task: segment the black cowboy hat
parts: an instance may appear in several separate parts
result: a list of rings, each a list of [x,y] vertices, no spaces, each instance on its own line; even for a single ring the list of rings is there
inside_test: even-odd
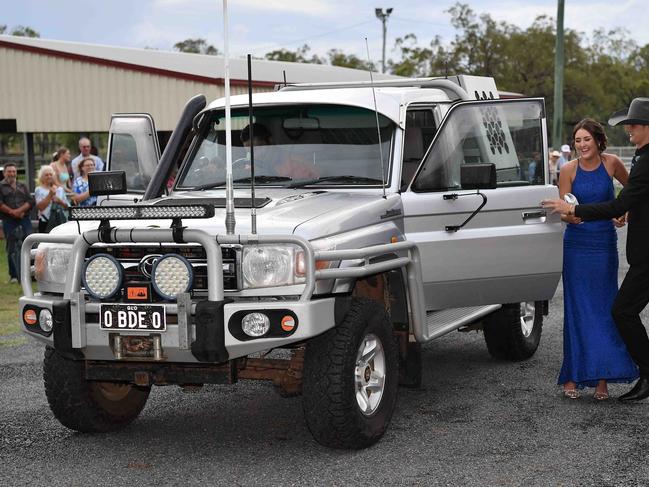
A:
[[[621,124],[632,124],[649,125],[649,98],[641,98],[643,97],[633,99],[628,109],[620,110],[611,115],[608,121],[608,125],[615,126]]]

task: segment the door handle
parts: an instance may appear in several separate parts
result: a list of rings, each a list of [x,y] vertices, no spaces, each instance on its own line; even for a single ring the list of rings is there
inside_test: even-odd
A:
[[[522,218],[523,220],[536,219],[545,219],[547,215],[547,213],[544,209],[539,211],[527,212],[523,212],[522,214]]]

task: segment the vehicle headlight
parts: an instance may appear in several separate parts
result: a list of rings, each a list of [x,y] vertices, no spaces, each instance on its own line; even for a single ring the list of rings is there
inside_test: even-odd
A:
[[[69,270],[72,253],[72,245],[66,244],[40,244],[36,251],[34,262],[34,273],[39,285],[52,285],[62,292]]]
[[[87,292],[93,297],[97,299],[104,299],[112,297],[121,290],[124,270],[121,264],[112,256],[108,254],[96,254],[86,261],[82,275],[83,284]]]
[[[157,293],[163,298],[167,300],[173,300],[177,298],[178,294],[188,292],[191,288],[193,281],[193,268],[189,261],[185,258],[176,254],[168,254],[156,261],[152,270],[152,283]]]
[[[243,248],[242,264],[243,284],[243,288],[253,288],[277,286],[294,284],[303,281],[303,279],[295,275],[295,263],[296,247],[289,245],[280,246],[270,245],[259,245],[257,246],[247,246]]]

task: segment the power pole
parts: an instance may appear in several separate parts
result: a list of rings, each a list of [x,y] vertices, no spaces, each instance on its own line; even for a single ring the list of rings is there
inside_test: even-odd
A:
[[[557,28],[555,50],[554,96],[553,127],[553,134],[552,143],[554,148],[557,149],[564,143],[563,134],[563,95],[564,71],[564,0],[558,0],[557,23]]]
[[[385,73],[385,64],[386,40],[387,26],[386,28],[387,19],[392,12],[394,8],[387,8],[385,13],[382,8],[375,8],[375,14],[378,19],[382,21],[382,30],[383,34],[382,39],[382,73]]]

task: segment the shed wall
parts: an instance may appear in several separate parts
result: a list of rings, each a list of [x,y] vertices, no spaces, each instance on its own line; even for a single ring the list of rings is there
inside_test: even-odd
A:
[[[108,132],[111,114],[119,112],[143,112],[152,114],[158,130],[173,130],[182,109],[188,99],[199,93],[205,94],[208,101],[224,96],[223,84],[212,84],[86,62],[12,49],[0,46],[0,72],[3,80],[0,84],[0,119],[17,119],[17,132]],[[242,94],[247,91],[246,86],[231,86],[231,95]],[[273,90],[266,87],[254,87],[255,92]]]

